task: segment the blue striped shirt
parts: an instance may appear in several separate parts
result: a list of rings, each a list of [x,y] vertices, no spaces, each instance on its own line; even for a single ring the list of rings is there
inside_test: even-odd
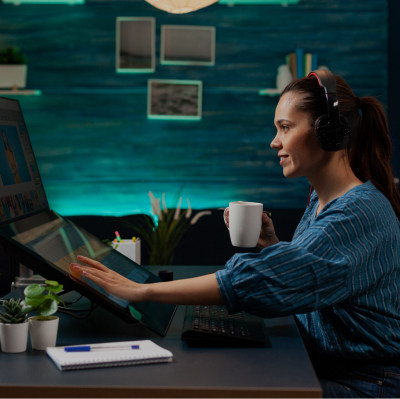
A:
[[[328,203],[316,218],[319,202],[316,192],[312,193],[309,204],[296,230],[292,242],[280,242],[264,249],[259,253],[235,254],[216,275],[222,297],[230,313],[234,313],[240,310],[267,318],[295,315],[295,319],[307,349],[330,355],[349,358],[366,358],[400,356],[400,270],[399,259],[400,229],[399,222],[389,201],[371,182],[367,181]]]

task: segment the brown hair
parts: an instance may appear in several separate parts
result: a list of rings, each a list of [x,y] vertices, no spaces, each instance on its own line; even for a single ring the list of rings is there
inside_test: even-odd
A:
[[[358,108],[358,100],[356,96],[343,78],[335,75],[336,85],[340,114],[348,118],[351,128],[350,138],[346,150],[353,173],[363,182],[369,180],[384,194],[391,204],[396,215],[400,220],[400,195],[394,179],[390,164],[391,152],[391,144],[385,112],[380,102],[372,97],[364,97],[360,99],[361,109],[361,117]],[[297,101],[296,107],[300,111],[310,115],[310,124],[314,127],[314,121],[322,115],[327,114],[327,106],[324,91],[319,85],[317,79],[307,78],[299,78],[290,83],[282,92],[281,97],[288,92],[298,93],[301,97],[301,101]]]

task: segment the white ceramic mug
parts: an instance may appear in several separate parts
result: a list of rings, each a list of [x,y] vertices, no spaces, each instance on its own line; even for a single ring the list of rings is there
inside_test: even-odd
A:
[[[226,224],[226,213],[229,208],[229,231],[232,245],[238,247],[243,247],[248,248],[256,246],[260,235],[262,222],[263,205],[262,203],[248,202],[230,202],[229,207],[224,210],[224,214],[223,217]]]

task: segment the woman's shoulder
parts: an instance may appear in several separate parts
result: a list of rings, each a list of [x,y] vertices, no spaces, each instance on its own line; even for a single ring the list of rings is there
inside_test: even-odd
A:
[[[399,221],[389,201],[381,191],[377,189],[373,183],[369,180],[363,184],[354,187],[344,194],[332,202],[331,206],[332,210],[340,211],[341,218],[359,219],[367,223],[370,228],[375,225],[386,229],[390,223],[398,227]]]

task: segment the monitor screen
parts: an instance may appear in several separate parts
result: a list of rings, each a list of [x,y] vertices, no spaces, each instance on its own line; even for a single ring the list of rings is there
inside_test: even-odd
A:
[[[18,101],[4,98],[0,98],[0,130],[2,138],[0,142],[0,225],[40,212],[45,209],[48,209],[48,203],[37,165],[20,106]]]
[[[31,268],[44,277],[58,281],[68,288],[76,291],[112,312],[128,322],[140,321],[157,333],[165,335],[176,308],[175,305],[170,305],[151,302],[130,303],[107,293],[103,288],[79,274],[70,270],[69,266],[72,262],[79,263],[76,255],[83,255],[100,262],[110,269],[117,272],[128,279],[140,283],[152,283],[162,281],[157,276],[105,244],[97,238],[67,219],[50,210],[46,210],[40,213],[0,227],[0,241],[6,245],[19,261]]]
[[[71,262],[79,263],[77,256],[82,255],[101,262],[105,266],[130,280],[141,284],[160,282],[160,278],[131,260],[72,222],[49,209],[39,172],[18,101],[0,98],[0,128],[2,132],[4,145],[0,144],[0,151],[5,151],[0,156],[0,175],[1,179],[0,196],[2,206],[0,228],[0,243],[13,258],[47,279],[57,281],[69,290],[74,290],[128,322],[141,322],[160,335],[165,335],[176,309],[176,305],[172,305],[150,302],[130,303],[107,293],[103,288],[70,269]]]

